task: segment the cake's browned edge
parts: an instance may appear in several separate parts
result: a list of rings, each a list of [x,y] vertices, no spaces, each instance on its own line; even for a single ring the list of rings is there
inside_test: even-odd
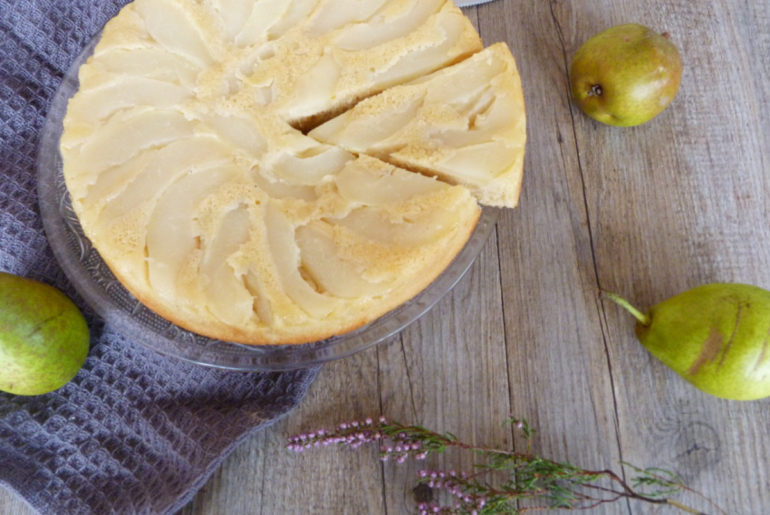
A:
[[[331,331],[320,331],[302,338],[289,338],[278,341],[259,340],[249,336],[246,332],[234,330],[229,326],[224,325],[213,327],[209,324],[197,325],[186,320],[181,320],[162,304],[131,288],[129,283],[102,255],[102,259],[124,288],[128,291],[142,304],[159,316],[185,330],[213,339],[249,345],[276,345],[312,343],[351,332],[379,318],[420,294],[432,284],[449,266],[465,246],[476,227],[481,214],[480,207],[464,227],[458,229],[447,251],[442,253],[442,259],[427,266],[418,276],[427,280],[410,282],[413,287],[403,288],[396,294],[391,296],[389,302],[378,304],[382,308],[368,316],[364,316],[346,325]]]

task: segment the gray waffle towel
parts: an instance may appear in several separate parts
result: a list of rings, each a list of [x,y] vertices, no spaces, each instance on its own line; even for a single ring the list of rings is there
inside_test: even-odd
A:
[[[52,394],[27,398],[0,393],[0,485],[7,486],[42,514],[114,513],[172,513],[186,504],[231,450],[247,436],[269,424],[300,402],[317,370],[252,374],[218,371],[165,357],[133,344],[100,323],[77,296],[54,259],[43,232],[35,189],[35,160],[41,130],[51,100],[66,70],[80,51],[127,0],[0,0],[0,270],[42,280],[65,291],[84,309],[94,334],[91,351],[83,369],[70,384]]]

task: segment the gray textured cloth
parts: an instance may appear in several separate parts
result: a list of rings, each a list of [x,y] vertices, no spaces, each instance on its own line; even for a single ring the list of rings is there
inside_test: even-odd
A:
[[[263,428],[298,403],[316,374],[316,369],[284,373],[247,374],[213,370],[165,357],[136,345],[105,327],[82,303],[55,262],[45,237],[37,206],[35,182],[35,156],[47,109],[64,73],[87,42],[127,0],[0,0],[0,270],[42,280],[65,291],[84,309],[93,332],[92,349],[82,370],[70,384],[51,394],[28,398],[0,393],[0,484],[10,488],[41,513],[63,514],[96,513],[172,513],[188,502],[236,444],[259,428]]]

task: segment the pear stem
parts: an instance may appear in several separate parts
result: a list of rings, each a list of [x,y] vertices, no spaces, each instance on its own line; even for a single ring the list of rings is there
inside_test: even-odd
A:
[[[638,320],[638,322],[644,326],[649,326],[651,323],[651,317],[643,313],[636,308],[623,298],[611,292],[603,291],[603,294],[611,300],[625,309]]]

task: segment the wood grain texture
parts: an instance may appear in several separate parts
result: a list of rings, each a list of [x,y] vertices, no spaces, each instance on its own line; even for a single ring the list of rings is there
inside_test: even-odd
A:
[[[698,284],[721,281],[746,282],[770,288],[766,164],[769,147],[766,136],[767,86],[756,82],[753,74],[760,73],[754,59],[770,52],[766,37],[762,50],[750,36],[769,27],[754,25],[767,20],[768,4],[751,20],[747,5],[734,2],[686,3],[662,1],[620,5],[610,2],[560,3],[555,18],[562,28],[566,53],[574,53],[586,35],[629,19],[669,32],[680,49],[686,67],[681,88],[675,103],[651,123],[630,130],[609,130],[594,124],[573,107],[577,145],[595,251],[598,286],[622,294],[644,308]],[[676,471],[692,488],[709,494],[729,513],[766,513],[770,504],[768,460],[770,448],[762,434],[770,424],[768,401],[741,403],[716,399],[697,391],[649,355],[634,339],[631,319],[612,304],[603,305],[604,328],[614,384],[623,459],[640,466],[661,466]]]
[[[518,210],[507,213],[498,228],[506,335],[511,383],[512,413],[526,418],[539,429],[532,445],[557,460],[565,460],[593,469],[613,468],[620,460],[612,387],[599,319],[594,265],[583,190],[568,100],[561,32],[553,18],[552,7],[548,2],[504,2],[487,6],[484,10],[503,9],[502,14],[489,13],[480,24],[485,37],[509,41],[522,73],[528,116],[528,151],[522,201]],[[532,31],[532,20],[537,20],[538,31]]]
[[[770,401],[727,402],[699,392],[653,358],[635,339],[632,318],[597,294],[601,288],[621,294],[643,309],[699,283],[736,280],[770,288],[770,2],[734,0],[695,2],[688,0],[500,0],[466,10],[487,44],[506,40],[516,56],[524,84],[528,115],[528,146],[521,206],[505,214],[468,276],[424,318],[377,347],[324,367],[304,402],[288,416],[238,447],[182,514],[398,514],[415,512],[415,471],[423,466],[470,466],[470,459],[453,453],[422,465],[381,463],[374,448],[353,452],[325,449],[295,455],[284,448],[290,434],[382,413],[392,419],[425,425],[482,445],[515,447],[522,444],[501,422],[510,414],[525,417],[538,429],[532,447],[542,455],[592,468],[613,468],[628,477],[634,472],[620,462],[673,469],[694,489],[711,497],[729,514],[758,515],[770,513]],[[571,56],[588,37],[609,26],[632,21],[668,32],[681,51],[685,66],[681,90],[672,105],[652,122],[636,128],[616,129],[599,125],[582,114],[569,100],[567,74]],[[607,505],[590,513],[631,514],[679,513],[672,508],[629,503]],[[0,491],[0,512],[16,515],[31,513],[21,502]],[[693,494],[680,499],[714,513]]]
[[[31,515],[36,512],[20,499],[4,488],[0,487],[0,512],[4,515]]]

